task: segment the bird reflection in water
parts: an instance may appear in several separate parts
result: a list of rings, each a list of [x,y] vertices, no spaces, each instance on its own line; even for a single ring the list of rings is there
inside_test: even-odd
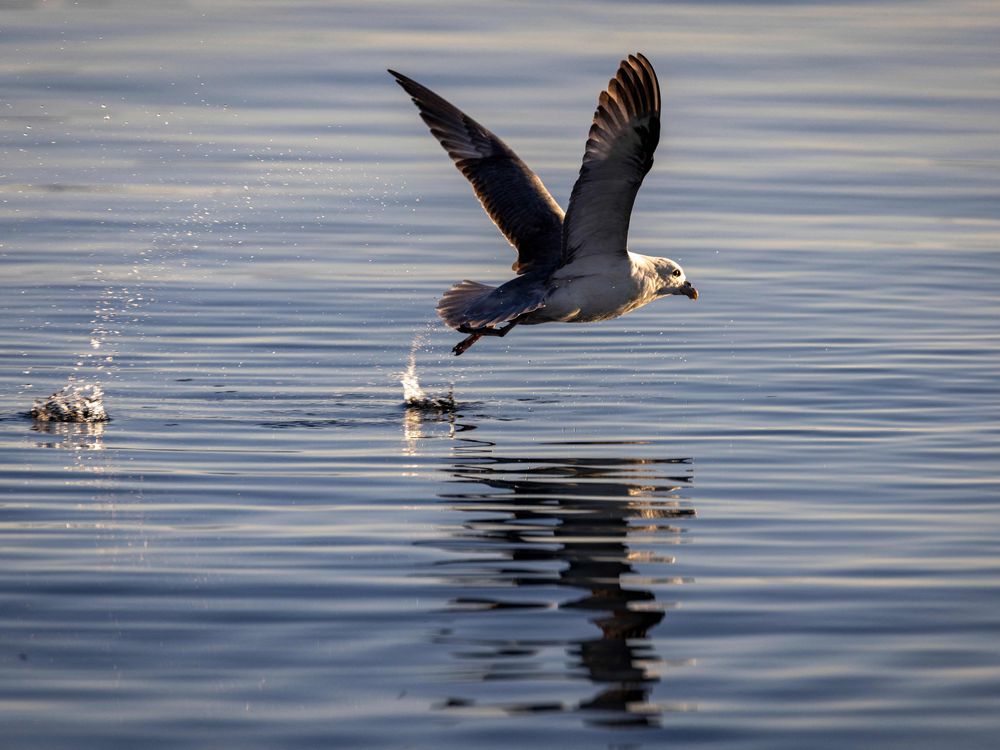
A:
[[[585,712],[587,722],[607,726],[656,726],[666,708],[650,702],[650,694],[666,666],[655,652],[648,633],[663,620],[667,606],[653,593],[681,580],[670,576],[646,577],[661,571],[674,560],[661,552],[665,546],[678,543],[683,531],[679,524],[695,515],[681,494],[693,479],[690,459],[633,458],[499,457],[489,443],[459,438],[458,455],[450,469],[456,490],[440,497],[462,516],[436,544],[453,555],[440,563],[445,585],[463,589],[445,607],[450,624],[435,636],[460,663],[459,680],[479,684],[486,696],[482,701],[470,696],[477,688],[445,701],[441,708],[473,712]],[[591,452],[597,447],[568,444],[551,448],[568,452]],[[600,689],[579,695],[587,681]],[[552,698],[554,690],[574,697]]]

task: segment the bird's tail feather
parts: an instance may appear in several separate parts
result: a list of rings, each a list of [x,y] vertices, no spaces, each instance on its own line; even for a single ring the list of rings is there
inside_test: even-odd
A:
[[[448,326],[457,329],[463,326],[473,328],[494,327],[512,320],[520,315],[543,307],[543,290],[539,288],[535,294],[514,294],[512,289],[507,288],[514,282],[519,282],[525,277],[520,277],[499,287],[495,287],[468,280],[463,281],[451,287],[442,297],[437,306],[437,312]]]

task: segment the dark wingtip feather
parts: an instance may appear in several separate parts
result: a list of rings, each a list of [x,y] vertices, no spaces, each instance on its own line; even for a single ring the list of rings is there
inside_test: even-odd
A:
[[[630,216],[636,193],[653,162],[653,155],[660,138],[660,93],[658,80],[652,65],[640,51],[620,60],[616,73],[598,99],[598,105],[589,131],[579,178],[574,186],[564,224],[562,265],[566,265],[583,256],[620,256],[625,254]]]
[[[396,71],[387,69],[415,104],[421,118],[464,176],[469,180],[484,209],[510,243],[518,250],[518,273],[537,267],[552,266],[558,263],[561,253],[561,232],[563,212],[538,178],[498,137],[442,97],[419,83]]]

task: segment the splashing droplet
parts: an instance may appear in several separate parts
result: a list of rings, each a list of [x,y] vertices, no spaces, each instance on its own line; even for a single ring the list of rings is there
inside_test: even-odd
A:
[[[423,340],[423,336],[419,335],[414,338],[409,356],[407,369],[400,376],[400,380],[403,390],[405,405],[412,409],[442,412],[455,411],[456,405],[453,396],[449,391],[448,395],[436,397],[427,395],[423,390],[420,385],[416,369],[416,353]]]
[[[29,412],[30,416],[39,421],[87,423],[102,422],[109,420],[103,401],[103,392],[99,384],[78,384],[70,383],[46,399],[37,400]]]
[[[405,402],[409,403],[426,400],[426,396],[420,385],[416,371],[416,360],[415,351],[411,350],[409,357],[407,369],[401,375],[401,382],[403,389]]]

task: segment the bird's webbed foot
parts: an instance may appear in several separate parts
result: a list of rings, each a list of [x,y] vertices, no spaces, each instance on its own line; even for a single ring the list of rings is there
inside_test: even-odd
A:
[[[504,337],[517,323],[511,322],[503,328],[487,327],[474,328],[464,325],[460,326],[456,329],[461,333],[471,334],[456,345],[452,350],[457,357],[462,354],[483,336],[489,336]]]

